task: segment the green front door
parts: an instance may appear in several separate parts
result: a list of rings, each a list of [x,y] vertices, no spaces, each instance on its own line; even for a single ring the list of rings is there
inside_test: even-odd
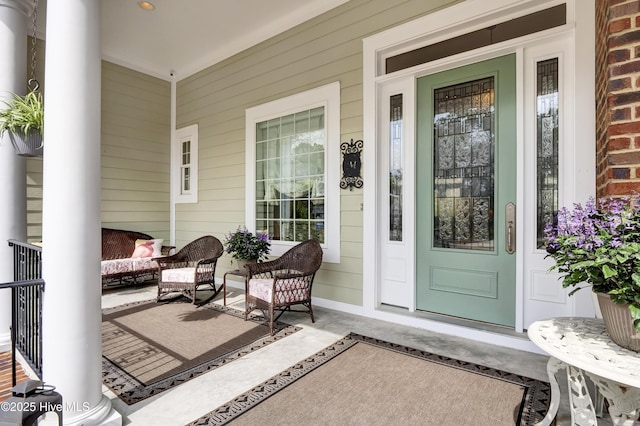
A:
[[[418,79],[417,119],[416,250],[416,309],[513,327],[515,323],[515,274],[516,128],[515,55],[509,55],[431,75]]]

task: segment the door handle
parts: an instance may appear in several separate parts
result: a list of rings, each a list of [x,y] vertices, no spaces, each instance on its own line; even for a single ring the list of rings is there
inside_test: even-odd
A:
[[[508,254],[514,254],[516,250],[516,230],[515,226],[516,214],[516,208],[514,203],[510,202],[505,205],[505,245],[505,249]]]

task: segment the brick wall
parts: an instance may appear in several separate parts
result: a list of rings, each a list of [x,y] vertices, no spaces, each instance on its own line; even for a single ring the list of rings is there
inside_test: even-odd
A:
[[[640,193],[640,0],[596,0],[596,128],[597,170],[596,185],[598,197],[626,195],[634,191]]]

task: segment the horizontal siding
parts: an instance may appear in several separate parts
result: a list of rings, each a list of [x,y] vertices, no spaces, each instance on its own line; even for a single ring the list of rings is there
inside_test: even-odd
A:
[[[108,62],[102,62],[102,111],[101,170],[102,174],[101,193],[101,217],[103,226],[145,232],[157,238],[169,239],[170,125],[170,83]]]
[[[169,238],[170,95],[170,83],[108,62],[102,62],[101,123],[101,218],[103,226],[144,232],[158,238]],[[42,160],[28,159],[27,164],[27,228],[28,241],[40,241],[42,233]]]
[[[222,240],[225,234],[244,222],[245,152],[245,109],[336,81],[341,83],[341,141],[363,138],[362,39],[368,36],[455,2],[450,0],[353,0],[208,68],[177,83],[177,127],[198,123],[199,127],[199,203],[192,205],[178,205],[176,211],[176,237],[183,243],[209,232]],[[362,306],[362,189],[341,192],[341,260],[339,264],[324,264],[316,279],[314,296]],[[226,255],[218,264],[218,275],[234,267]],[[374,141],[365,141],[366,148]]]
[[[169,195],[167,192],[159,191],[151,191],[129,190],[120,188],[113,190],[102,190],[102,200],[103,210],[106,210],[109,204],[117,203],[121,201],[126,201],[130,203],[134,202],[147,203],[151,202],[156,203],[160,203],[163,207],[169,200]]]
[[[342,256],[353,258],[358,258],[362,259],[363,255],[362,250],[362,245],[358,242],[349,242],[343,240],[340,245],[341,251]]]
[[[153,194],[154,197],[165,197],[165,199],[169,199],[169,194],[166,193],[166,182],[153,180],[143,181],[138,181],[115,178],[102,178],[102,188],[104,196],[104,199],[109,199],[108,190],[123,191],[133,191],[137,193],[145,192],[149,194]]]
[[[126,175],[123,174],[120,168],[116,167],[102,167],[102,180],[107,179],[112,179],[115,181],[120,181],[119,184],[124,186],[129,185],[126,181],[133,181],[132,185],[149,185],[153,183],[160,183],[165,184],[168,191],[169,179],[169,175],[163,169],[141,170],[137,168],[133,169],[127,169]]]
[[[330,281],[323,281],[319,278],[315,280],[312,293],[314,298],[321,298],[359,306],[363,305],[362,299],[363,299],[361,288],[357,289],[348,288],[327,283]],[[353,274],[352,277],[356,282],[361,279],[361,274]]]
[[[344,211],[363,211],[363,199],[362,190],[353,189],[355,190],[343,193],[341,200],[341,209]]]
[[[42,159],[28,158],[26,164],[26,174],[27,184],[26,188],[27,226],[27,241],[34,242],[42,241],[42,220],[43,174],[42,170],[43,164]]]
[[[27,206],[27,241],[32,242],[37,242],[42,241],[42,205],[43,171],[43,160],[40,158],[26,158],[26,168],[27,192],[26,196]],[[36,63],[35,76],[40,84],[39,90],[43,97],[46,96],[46,85],[44,80],[45,44],[42,40],[37,39],[36,44],[36,51],[37,59]],[[32,47],[32,38],[28,37],[28,60],[30,61],[33,52]],[[29,62],[28,67],[28,72],[31,73],[31,65]]]

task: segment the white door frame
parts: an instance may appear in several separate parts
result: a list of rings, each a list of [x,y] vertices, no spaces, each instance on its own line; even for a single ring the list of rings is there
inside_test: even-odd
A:
[[[415,263],[412,258],[415,251],[415,223],[413,219],[415,208],[415,171],[414,163],[415,153],[415,80],[411,78],[400,78],[378,85],[379,93],[379,111],[382,117],[390,117],[390,106],[388,101],[391,96],[401,94],[403,114],[402,119],[402,152],[401,156],[402,166],[403,190],[402,241],[391,241],[389,237],[389,203],[381,202],[378,210],[382,219],[378,224],[377,234],[381,252],[378,267],[380,296],[378,301],[394,306],[405,307],[410,311],[415,311]],[[390,120],[379,120],[378,132],[381,137],[380,143],[375,145],[379,148],[377,169],[384,172],[375,174],[378,179],[376,183],[380,194],[388,194],[389,183],[388,170],[390,159],[389,144]],[[381,201],[387,199],[381,196]],[[386,145],[387,149],[382,148]]]
[[[572,101],[573,114],[580,118],[580,126],[573,125],[563,143],[564,163],[576,163],[575,169],[560,166],[566,183],[562,189],[560,205],[583,200],[595,194],[595,124],[594,41],[595,27],[594,0],[589,0],[588,8],[582,0],[578,9],[574,0],[468,0],[364,39],[363,59],[364,123],[364,139],[369,147],[378,147],[378,140],[384,140],[379,123],[380,94],[386,92],[385,86],[413,81],[420,76],[510,53],[517,53],[517,75],[523,76],[523,49],[554,40],[559,37],[571,37],[571,48],[572,84],[580,87],[581,91],[571,90],[575,95]],[[379,176],[386,174],[378,170],[380,157],[377,149],[364,149],[364,162],[363,271],[363,314],[372,317],[483,341],[530,350],[536,350],[524,336],[497,335],[479,330],[380,308],[381,274],[380,262],[383,246],[379,230],[382,222],[389,220],[382,215]],[[539,10],[548,8],[566,2],[567,20],[565,25],[494,45],[442,59],[385,75],[383,70],[385,58]],[[519,77],[517,86],[518,108],[517,199],[519,208],[517,212],[518,235],[524,235],[524,155],[524,94],[523,79]],[[533,271],[524,269],[526,253],[522,237],[517,240],[517,268],[516,333],[525,330],[524,313],[527,308],[529,293],[525,294],[525,278]],[[415,308],[415,295],[409,295],[408,314]],[[582,312],[575,298],[571,303],[572,312]],[[415,260],[411,256],[408,267],[409,274],[415,270]],[[412,239],[405,244],[416,247]],[[580,149],[576,149],[576,140],[580,142]]]

